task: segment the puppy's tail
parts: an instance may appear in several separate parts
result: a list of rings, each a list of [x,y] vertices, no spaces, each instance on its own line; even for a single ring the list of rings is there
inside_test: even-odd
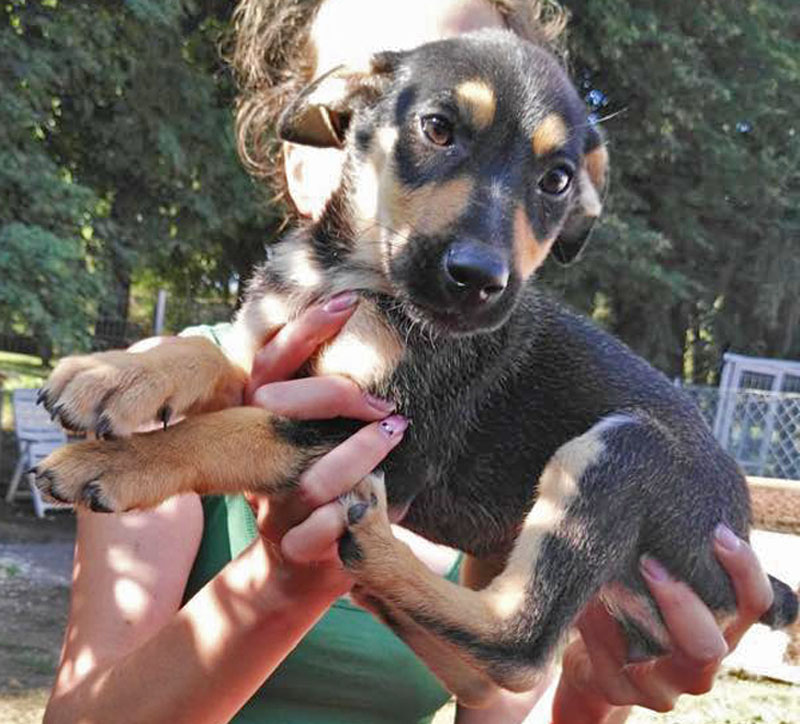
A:
[[[788,585],[772,576],[768,576],[775,596],[770,608],[762,616],[759,621],[773,628],[783,628],[795,622],[798,617],[798,596]]]

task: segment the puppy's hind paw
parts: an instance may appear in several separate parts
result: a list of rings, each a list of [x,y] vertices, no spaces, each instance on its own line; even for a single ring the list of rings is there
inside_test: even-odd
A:
[[[339,498],[345,521],[346,531],[339,542],[339,555],[344,565],[350,568],[357,567],[364,563],[374,541],[380,539],[393,538],[387,513],[386,497],[382,471],[375,471],[363,479],[350,491]]]

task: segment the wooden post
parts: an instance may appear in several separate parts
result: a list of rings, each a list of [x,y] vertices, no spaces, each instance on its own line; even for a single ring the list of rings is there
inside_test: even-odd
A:
[[[156,336],[163,334],[166,308],[167,295],[167,291],[163,289],[159,289],[158,291],[154,315],[153,332]]]

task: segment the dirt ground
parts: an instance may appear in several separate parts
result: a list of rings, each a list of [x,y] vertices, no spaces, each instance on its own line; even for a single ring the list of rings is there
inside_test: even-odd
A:
[[[70,571],[74,533],[74,518],[70,512],[51,513],[44,521],[36,519],[29,504],[22,502],[13,506],[0,501],[0,721],[4,724],[32,724],[40,721],[57,662],[68,608]]]

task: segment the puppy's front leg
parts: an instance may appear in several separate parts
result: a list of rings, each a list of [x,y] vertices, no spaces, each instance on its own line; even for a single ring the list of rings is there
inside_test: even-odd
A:
[[[61,447],[39,464],[35,470],[37,484],[44,493],[60,501],[83,505],[97,511],[112,512],[151,507],[171,496],[190,491],[201,493],[221,493],[255,490],[270,494],[287,489],[312,459],[325,451],[295,446],[283,438],[276,424],[276,418],[267,411],[253,407],[239,407],[192,417],[165,430],[106,441],[89,441]]]

